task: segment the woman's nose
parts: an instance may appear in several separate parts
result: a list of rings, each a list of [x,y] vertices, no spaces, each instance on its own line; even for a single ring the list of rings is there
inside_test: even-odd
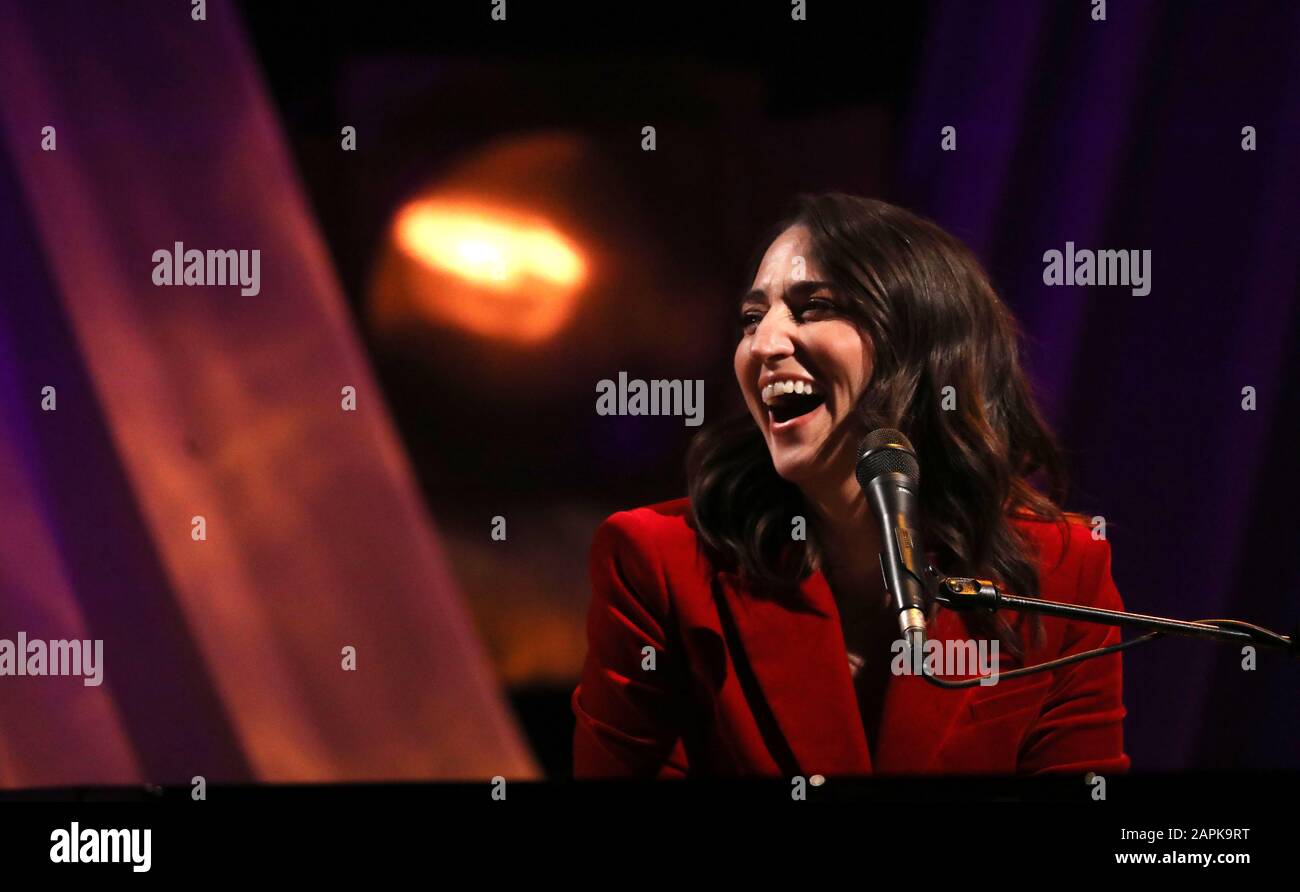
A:
[[[773,307],[757,325],[751,347],[754,356],[765,362],[774,359],[792,355],[794,351],[792,335],[795,325],[789,311],[782,307]]]

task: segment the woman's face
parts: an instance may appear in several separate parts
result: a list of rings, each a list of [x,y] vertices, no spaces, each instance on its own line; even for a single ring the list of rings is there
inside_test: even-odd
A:
[[[784,231],[768,248],[740,308],[744,326],[733,360],[737,379],[751,413],[765,437],[777,473],[786,480],[806,486],[822,476],[842,475],[847,467],[851,473],[858,439],[865,431],[858,431],[851,412],[871,378],[873,359],[870,339],[846,313],[847,297],[836,294],[814,260],[809,231],[799,224]]]

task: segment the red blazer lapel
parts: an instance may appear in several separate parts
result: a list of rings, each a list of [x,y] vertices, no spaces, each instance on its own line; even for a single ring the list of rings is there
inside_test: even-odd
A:
[[[834,598],[823,575],[816,571],[803,582],[797,591],[783,596],[755,594],[732,573],[718,573],[719,591],[734,623],[742,649],[769,709],[804,776],[885,773],[919,773],[927,770],[946,741],[965,719],[970,690],[946,690],[913,675],[891,676],[886,688],[874,764],[865,739]],[[939,609],[928,636],[935,641],[966,640],[971,635],[958,614]]]
[[[915,675],[895,675],[890,678],[886,691],[876,752],[876,771],[891,773],[919,773],[927,770],[952,732],[963,720],[971,689],[943,689]],[[930,641],[966,640],[971,636],[959,615],[941,608],[926,635]]]
[[[720,572],[718,586],[747,660],[767,705],[803,775],[870,774],[873,768],[858,709],[838,614],[830,589],[820,571],[809,576],[796,592],[780,595],[755,594],[733,573]]]

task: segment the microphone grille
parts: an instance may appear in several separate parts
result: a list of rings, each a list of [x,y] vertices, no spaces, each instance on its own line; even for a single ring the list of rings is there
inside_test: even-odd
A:
[[[886,473],[900,473],[914,481],[919,482],[919,465],[910,441],[900,431],[882,428],[869,433],[859,445],[856,473],[859,484],[864,487],[874,478]]]

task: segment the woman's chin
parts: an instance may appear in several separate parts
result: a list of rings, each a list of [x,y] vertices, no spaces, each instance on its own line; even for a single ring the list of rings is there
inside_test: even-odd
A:
[[[782,479],[802,487],[827,479],[833,480],[853,476],[855,464],[854,444],[851,440],[838,436],[828,441],[824,436],[805,443],[773,443],[769,440],[769,453],[775,471]]]
[[[797,484],[807,481],[816,473],[817,469],[814,450],[808,449],[800,449],[796,450],[784,449],[772,455],[773,465],[778,475],[789,482]]]

